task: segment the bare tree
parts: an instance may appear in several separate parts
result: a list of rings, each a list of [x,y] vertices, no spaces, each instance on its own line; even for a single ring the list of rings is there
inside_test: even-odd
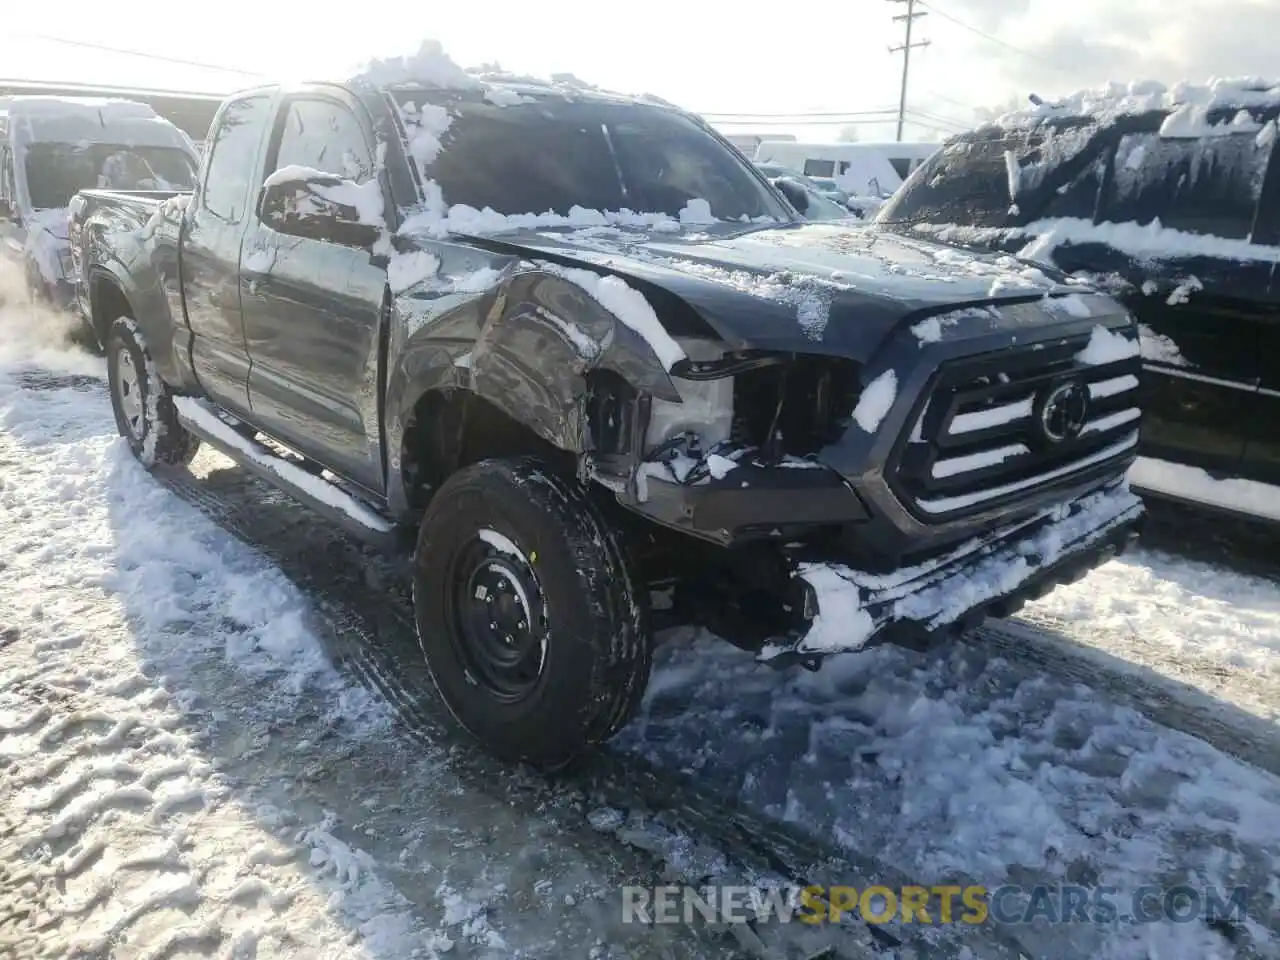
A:
[[[838,142],[851,143],[859,141],[860,135],[857,126],[853,125],[844,125],[839,131],[836,138]]]

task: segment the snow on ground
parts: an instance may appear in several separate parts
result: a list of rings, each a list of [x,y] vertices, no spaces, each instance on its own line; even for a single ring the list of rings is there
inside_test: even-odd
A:
[[[938,655],[884,647],[829,662],[818,674],[769,675],[742,652],[691,631],[659,650],[656,674],[638,721],[620,735],[619,746],[719,786],[748,806],[800,826],[827,841],[880,859],[920,883],[1055,884],[1114,887],[1123,912],[1133,891],[1144,884],[1251,887],[1253,919],[1227,936],[1200,923],[1032,925],[1016,934],[1038,956],[1061,958],[1198,958],[1280,955],[1274,918],[1280,895],[1274,879],[1280,864],[1280,779],[1235,760],[1196,739],[1163,727],[1092,689],[993,653],[974,641],[961,642]]]
[[[134,463],[115,433],[101,385],[78,380],[101,364],[47,351],[41,361],[0,357],[0,956],[57,955],[114,946],[116,956],[405,957],[455,950],[462,956],[588,956],[597,940],[622,938],[607,891],[640,868],[617,849],[549,822],[544,794],[491,770],[465,777],[448,742],[406,743],[386,701],[333,667],[321,644],[317,609],[275,566],[183,502]],[[1084,684],[973,636],[937,654],[881,648],[831,661],[819,674],[773,671],[725,644],[689,630],[667,634],[641,715],[613,750],[689,776],[755,810],[923,882],[1074,883],[1130,890],[1147,883],[1250,887],[1252,920],[1238,926],[1179,924],[1034,926],[1016,931],[1037,957],[1074,958],[1280,957],[1275,917],[1280,901],[1280,779],[1148,718],[1098,682]],[[1235,670],[1274,680],[1280,648],[1280,591],[1273,582],[1142,549],[1031,606],[1025,619],[1127,660],[1132,672]],[[44,361],[68,375],[51,389],[33,389]],[[686,956],[709,954],[708,944],[679,943]],[[1265,682],[1254,705],[1280,702]],[[1227,698],[1234,688],[1205,681],[1200,687]]]
[[[256,552],[194,510],[136,464],[116,431],[102,382],[100,362],[57,353],[27,310],[8,305],[0,317],[0,635],[0,956],[315,958],[507,957],[638,956],[649,946],[690,956],[721,956],[725,947],[687,928],[621,928],[615,892],[622,883],[657,883],[660,860],[602,840],[587,822],[582,797],[474,766],[474,750],[455,752],[449,738],[406,737],[388,700],[334,668],[321,636],[342,627]],[[42,351],[43,361],[20,356],[17,345]],[[45,360],[65,371],[51,381]]]
[[[1138,549],[1101,567],[1082,582],[1061,588],[1023,610],[1024,620],[1056,630],[1088,650],[1105,653],[1160,678],[1193,687],[1271,723],[1280,723],[1280,570],[1273,579],[1231,571],[1215,565],[1174,556],[1162,550]]]

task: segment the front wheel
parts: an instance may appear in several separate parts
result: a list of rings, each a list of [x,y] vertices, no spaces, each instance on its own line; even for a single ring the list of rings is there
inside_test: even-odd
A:
[[[421,526],[415,560],[414,597],[419,640],[435,685],[454,718],[497,756],[552,770],[561,768],[623,727],[637,708],[648,679],[651,657],[646,614],[621,547],[580,486],[560,479],[537,460],[485,461],[457,472],[435,494]]]
[[[147,467],[159,464],[186,464],[193,459],[199,447],[199,439],[185,429],[179,421],[170,390],[157,374],[141,333],[132,317],[123,316],[115,321],[109,332],[107,348],[108,381],[112,404],[119,433],[127,440],[134,455]]]

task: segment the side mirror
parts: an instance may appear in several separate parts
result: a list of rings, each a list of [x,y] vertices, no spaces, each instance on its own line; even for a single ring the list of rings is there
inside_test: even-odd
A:
[[[353,191],[377,188],[377,184],[359,185],[335,175],[319,174],[275,179],[274,173],[265,183],[259,202],[259,217],[262,223],[283,234],[334,243],[357,248],[372,248],[381,233],[378,225],[362,221],[356,204],[360,197],[351,195]]]
[[[808,211],[810,204],[808,193],[800,183],[791,178],[785,177],[780,177],[771,181],[799,213],[804,214]]]

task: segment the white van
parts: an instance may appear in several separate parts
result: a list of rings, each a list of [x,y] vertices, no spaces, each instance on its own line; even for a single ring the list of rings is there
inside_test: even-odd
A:
[[[149,105],[125,100],[42,96],[0,97],[0,253],[20,266],[31,293],[66,307],[74,295],[74,272],[68,244],[68,204],[81,189],[97,188],[131,190],[192,190],[199,161],[191,140],[175,125],[157,115]]]
[[[759,144],[754,159],[758,162],[773,162],[787,166],[813,178],[833,180],[838,187],[854,197],[886,198],[897,189],[910,173],[939,148],[941,144],[930,142],[845,143],[804,143],[770,140]]]

